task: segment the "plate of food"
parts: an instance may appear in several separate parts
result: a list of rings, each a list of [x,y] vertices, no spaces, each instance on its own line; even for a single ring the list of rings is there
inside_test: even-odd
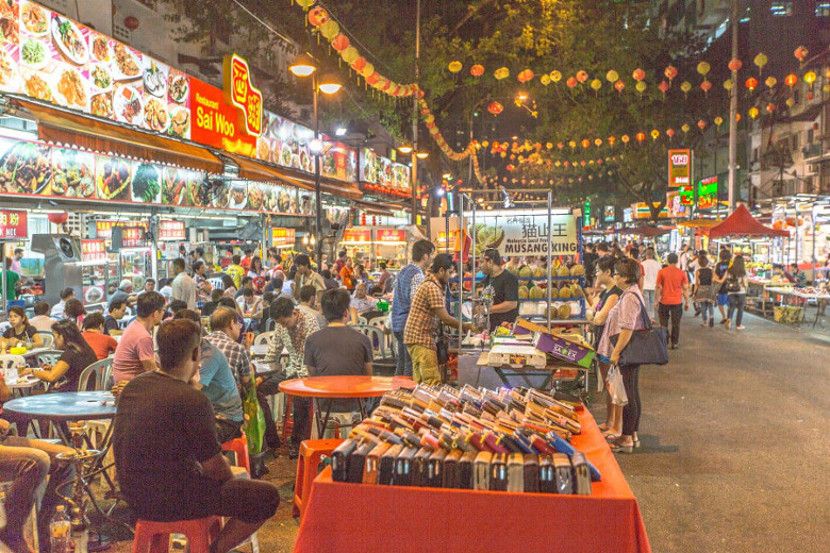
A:
[[[230,196],[230,187],[228,184],[221,182],[216,183],[214,180],[211,184],[212,192],[211,191],[212,200],[212,206],[218,208],[226,208],[229,206]]]
[[[51,85],[47,80],[46,76],[38,73],[32,73],[24,78],[24,89],[26,94],[31,97],[48,102],[53,103],[56,101],[55,100]]]
[[[91,38],[91,48],[93,60],[104,63],[110,63],[113,57],[112,48],[109,39],[102,35],[94,34]]]
[[[32,36],[44,36],[48,34],[49,30],[49,11],[35,3],[27,1],[22,4],[21,17],[22,26],[26,33]]]
[[[144,59],[147,66],[144,72],[144,89],[150,94],[159,98],[166,98],[167,90],[167,74],[169,69],[164,66],[161,66],[154,60],[148,57]]]
[[[104,64],[96,64],[90,72],[90,79],[93,86],[99,91],[105,91],[111,89],[113,81],[108,65]]]
[[[17,44],[19,40],[19,29],[16,17],[0,14],[0,45],[8,43],[9,44]],[[1,1],[0,5],[4,5]]]
[[[101,287],[97,286],[91,286],[85,289],[84,296],[86,304],[93,304],[101,302],[104,298],[104,293]]]
[[[168,77],[168,93],[171,100],[176,103],[181,104],[185,103],[189,94],[189,83],[187,77],[181,74],[175,74],[171,73]]]
[[[163,171],[162,203],[166,205],[172,205],[176,206],[182,204],[186,194],[187,187],[187,183],[184,172],[172,167],[165,167]]]
[[[113,109],[117,120],[126,123],[136,125],[142,125],[143,108],[141,96],[134,86],[126,85],[118,87],[115,91],[113,105]]]
[[[11,193],[24,194],[42,194],[47,192],[47,188],[52,176],[52,165],[49,159],[49,149],[29,142],[16,142],[0,159],[0,190]]]
[[[6,87],[10,85],[16,85],[17,81],[17,65],[8,53],[4,48],[0,48],[0,87]]]
[[[231,187],[230,196],[228,203],[228,207],[231,209],[245,209],[248,203],[247,188],[245,184],[236,184]]]
[[[51,194],[71,198],[89,198],[93,196],[95,191],[94,158],[93,154],[66,149],[54,149],[52,153],[52,164],[54,171],[51,182]]]
[[[187,188],[190,204],[196,207],[204,207],[206,204],[206,198],[203,192],[202,179],[198,178],[194,174],[193,178],[188,179],[187,184]]]
[[[248,197],[247,208],[253,210],[259,210],[263,207],[264,199],[264,191],[260,186],[256,185],[248,185]]]
[[[129,162],[125,160],[116,158],[99,158],[99,161],[104,159],[104,162],[98,164],[96,179],[97,189],[99,199],[108,200],[126,199],[129,185],[131,181],[131,168]]]
[[[91,113],[99,117],[110,119],[114,118],[113,103],[113,91],[108,91],[92,96],[91,105]]]
[[[186,107],[178,106],[173,106],[171,112],[169,134],[181,138],[188,138],[190,133],[190,112]]]
[[[113,78],[120,81],[125,80],[132,80],[138,78],[142,75],[140,60],[139,56],[124,44],[116,43],[113,49],[113,53],[115,60],[113,71]]]
[[[89,99],[88,84],[79,71],[72,67],[66,66],[59,70],[60,77],[58,79],[56,87],[58,95],[58,99],[64,99],[60,103],[68,107],[84,108],[88,105]]]
[[[20,59],[23,64],[32,69],[39,69],[45,66],[48,60],[48,52],[46,44],[42,41],[35,38],[27,38],[22,44],[20,50]]]
[[[152,98],[144,105],[144,122],[149,129],[157,132],[164,133],[170,125],[171,119],[165,105],[158,98]]]
[[[141,163],[136,170],[132,180],[132,200],[136,202],[145,203],[158,203],[161,190],[161,175],[158,167],[150,163]]]
[[[52,36],[59,49],[68,60],[77,65],[81,65],[86,64],[89,60],[89,49],[79,28],[73,21],[59,16],[55,14],[52,20]]]

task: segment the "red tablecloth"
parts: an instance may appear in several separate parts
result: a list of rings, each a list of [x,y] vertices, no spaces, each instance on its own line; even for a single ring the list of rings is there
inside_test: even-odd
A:
[[[571,441],[574,446],[585,453],[601,472],[603,481],[593,483],[591,496],[536,494],[352,484],[333,482],[329,467],[313,483],[295,546],[296,553],[320,552],[355,553],[386,551],[422,553],[436,551],[443,553],[476,551],[532,553],[543,552],[649,553],[651,549],[637,502],[609,448],[589,412],[585,410],[580,415],[583,431]]]

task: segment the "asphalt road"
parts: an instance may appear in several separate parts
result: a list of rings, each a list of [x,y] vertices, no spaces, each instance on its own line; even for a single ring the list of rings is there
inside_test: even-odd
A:
[[[830,441],[827,436],[830,407],[830,339],[805,329],[796,330],[755,317],[745,317],[746,331],[700,328],[699,321],[686,314],[682,322],[680,349],[672,352],[668,366],[641,368],[640,382],[643,408],[640,434],[643,447],[634,454],[619,456],[620,464],[639,502],[653,550],[658,553],[684,552],[731,553],[769,551],[828,552],[827,537],[830,519]]]

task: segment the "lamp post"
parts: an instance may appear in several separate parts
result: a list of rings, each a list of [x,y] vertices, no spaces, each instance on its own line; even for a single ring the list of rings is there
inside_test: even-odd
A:
[[[319,270],[322,262],[322,212],[321,189],[321,156],[323,152],[322,142],[320,138],[318,101],[320,92],[327,95],[334,95],[343,87],[333,75],[326,75],[318,80],[317,73],[317,68],[310,56],[304,54],[298,57],[289,68],[292,74],[300,78],[312,77],[312,96],[314,139],[310,148],[315,160],[314,174],[315,180],[315,229],[317,236],[317,243],[315,249],[315,255]]]

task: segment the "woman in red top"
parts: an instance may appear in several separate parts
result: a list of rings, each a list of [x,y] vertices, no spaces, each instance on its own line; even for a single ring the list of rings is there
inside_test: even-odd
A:
[[[113,337],[103,333],[104,327],[104,319],[102,313],[96,312],[90,314],[84,319],[82,335],[84,339],[94,352],[98,360],[104,359],[114,352],[117,346],[117,342]]]
[[[353,264],[351,258],[347,258],[344,265],[340,271],[340,276],[342,284],[346,288],[351,292],[353,292],[355,287]]]

